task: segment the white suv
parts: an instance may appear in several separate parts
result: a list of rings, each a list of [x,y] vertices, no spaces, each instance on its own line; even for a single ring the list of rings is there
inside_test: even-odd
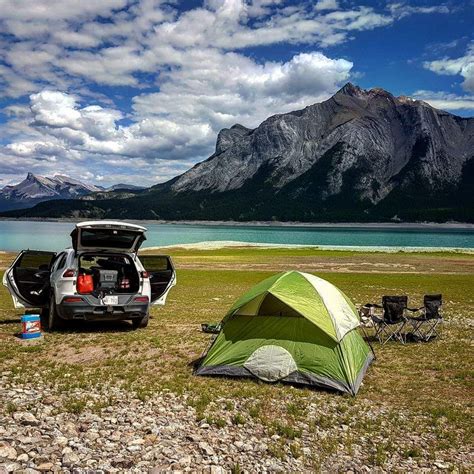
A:
[[[77,224],[71,234],[73,246],[58,253],[32,250],[23,250],[4,274],[3,283],[8,289],[12,297],[15,308],[42,308],[47,317],[49,330],[61,329],[67,320],[131,320],[134,328],[146,327],[148,323],[150,305],[164,305],[170,289],[176,285],[176,276],[171,257],[162,255],[137,256],[138,249],[145,239],[146,228],[133,224],[111,221],[91,221]]]

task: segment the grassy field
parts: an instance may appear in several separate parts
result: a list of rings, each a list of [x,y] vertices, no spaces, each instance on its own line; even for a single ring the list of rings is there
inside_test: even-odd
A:
[[[154,393],[165,390],[186,395],[189,404],[196,408],[196,417],[204,419],[218,431],[229,417],[236,426],[257,418],[270,433],[279,434],[270,449],[275,457],[305,457],[305,466],[316,469],[342,453],[357,455],[365,465],[386,468],[393,459],[413,459],[418,467],[434,468],[446,465],[468,472],[472,467],[472,446],[473,370],[472,333],[474,322],[474,256],[464,254],[398,254],[325,251],[306,249],[253,249],[169,250],[177,267],[178,285],[171,291],[166,307],[153,309],[149,328],[133,332],[127,323],[95,324],[74,324],[67,332],[47,334],[41,342],[31,345],[20,342],[14,335],[19,329],[19,311],[15,311],[5,287],[0,288],[0,370],[17,383],[27,385],[40,379],[62,393],[109,383],[125,388],[134,396],[144,401]],[[409,306],[421,306],[423,293],[443,293],[445,322],[440,339],[427,343],[373,345],[378,359],[369,369],[357,398],[332,393],[232,379],[193,377],[191,363],[203,353],[211,338],[200,331],[200,322],[218,322],[234,300],[249,287],[275,272],[288,269],[310,271],[338,286],[357,304],[380,301],[383,294],[409,294]],[[70,397],[63,407],[65,411],[100,410],[114,401],[93,402]],[[0,275],[14,255],[0,253]],[[4,410],[15,410],[14,404],[0,401]]]

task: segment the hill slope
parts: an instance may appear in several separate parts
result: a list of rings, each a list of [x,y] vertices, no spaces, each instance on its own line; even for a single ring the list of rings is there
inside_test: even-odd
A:
[[[53,212],[40,204],[34,208],[17,214],[24,216],[56,216],[133,218],[150,219],[204,219],[331,221],[371,221],[395,219],[444,221],[451,220],[473,221],[473,194],[470,187],[474,177],[474,119],[459,117],[434,108],[423,102],[395,96],[381,89],[364,90],[348,83],[330,99],[302,110],[270,117],[254,130],[237,125],[219,132],[215,152],[210,158],[169,182],[155,186],[134,197],[84,202],[78,201],[56,202]]]

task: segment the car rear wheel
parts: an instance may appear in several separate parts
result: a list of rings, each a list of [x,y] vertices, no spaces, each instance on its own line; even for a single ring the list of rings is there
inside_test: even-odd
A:
[[[52,294],[50,300],[49,304],[48,321],[48,327],[49,331],[54,331],[58,330],[63,329],[65,325],[65,321],[59,316],[57,311],[56,306],[54,294]]]
[[[134,329],[144,328],[147,327],[149,320],[149,313],[148,310],[145,316],[141,318],[137,318],[132,320],[132,325]]]

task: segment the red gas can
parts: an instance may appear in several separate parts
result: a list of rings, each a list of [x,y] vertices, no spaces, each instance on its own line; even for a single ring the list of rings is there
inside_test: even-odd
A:
[[[91,293],[94,289],[93,279],[92,275],[87,275],[79,274],[77,280],[77,291],[82,294]]]

